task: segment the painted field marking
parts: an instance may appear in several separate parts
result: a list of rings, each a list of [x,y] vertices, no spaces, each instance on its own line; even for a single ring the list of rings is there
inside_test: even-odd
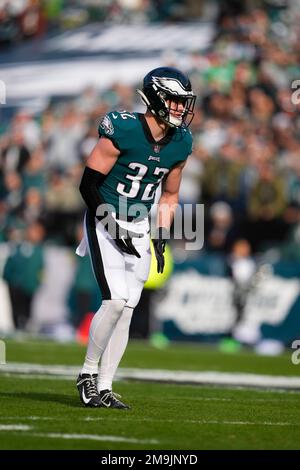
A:
[[[249,421],[207,420],[186,419],[179,421],[183,424],[218,425],[240,425],[263,426],[290,426],[299,427],[300,423],[282,422],[272,422],[268,421],[254,422]],[[7,420],[14,420],[45,421],[66,421],[66,417],[42,417],[36,416],[22,417],[4,417],[0,418],[4,421]],[[126,418],[122,417],[122,422],[141,422],[164,423],[178,423],[178,420],[174,419],[161,419],[163,420],[152,418],[136,418],[138,417]],[[96,422],[107,421],[105,420],[120,422],[120,417],[116,418],[109,416],[104,417],[98,416],[100,417],[77,417],[77,421],[92,422]],[[5,426],[11,426],[9,425],[2,425]]]
[[[116,442],[120,442],[138,444],[159,444],[159,441],[152,439],[147,440],[132,438],[128,438],[119,436],[105,435],[81,434],[76,434],[54,433],[29,433],[29,435],[37,437],[56,438],[60,439],[73,440],[92,440],[97,441]]]
[[[0,425],[0,431],[29,431],[33,428],[31,426],[18,424],[13,425],[1,424]]]
[[[133,379],[138,380],[188,384],[211,385],[258,388],[269,389],[285,389],[300,390],[300,376],[277,376],[242,373],[237,372],[233,373],[229,373],[214,371],[206,371],[202,372],[192,371],[173,371],[169,370],[122,368],[117,372],[117,378],[123,380]],[[56,376],[66,378],[75,379],[80,369],[79,367],[60,365],[47,365],[24,363],[9,363],[4,366],[0,366],[0,372],[9,373],[28,374]]]

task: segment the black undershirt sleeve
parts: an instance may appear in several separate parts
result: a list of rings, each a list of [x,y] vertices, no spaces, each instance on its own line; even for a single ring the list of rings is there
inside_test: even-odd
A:
[[[103,182],[107,176],[100,172],[95,170],[88,167],[85,168],[81,181],[79,188],[82,197],[91,213],[95,215],[99,205],[105,203],[101,196],[99,191],[99,187]]]

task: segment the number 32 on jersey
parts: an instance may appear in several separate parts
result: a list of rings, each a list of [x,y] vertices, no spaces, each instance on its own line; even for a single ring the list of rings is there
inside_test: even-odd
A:
[[[118,183],[117,188],[118,193],[129,198],[136,198],[141,188],[141,184],[144,177],[147,173],[149,169],[146,165],[139,163],[135,162],[131,162],[128,167],[135,171],[136,171],[136,175],[128,174],[124,177],[132,182],[127,184]],[[148,201],[153,199],[155,191],[160,183],[164,177],[169,171],[169,169],[165,168],[156,167],[152,174],[157,176],[157,179],[155,183],[148,183],[144,189],[140,200]]]

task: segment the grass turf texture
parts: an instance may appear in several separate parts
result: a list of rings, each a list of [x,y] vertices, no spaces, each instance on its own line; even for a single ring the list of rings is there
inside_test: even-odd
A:
[[[265,391],[137,382],[116,382],[115,389],[133,408],[128,411],[101,409],[86,409],[80,405],[74,381],[51,378],[36,378],[1,375],[0,388],[0,449],[191,449],[300,449],[300,410],[298,393]],[[123,367],[161,368],[176,370],[212,370],[259,373],[278,375],[298,375],[298,367],[291,364],[290,354],[274,358],[257,356],[252,353],[244,351],[235,355],[226,355],[209,347],[175,344],[162,351],[154,349],[146,343],[131,342],[122,362]],[[32,341],[19,342],[7,341],[7,361],[29,362],[34,363],[79,365],[82,361],[85,349],[75,344],[64,345],[50,342]],[[7,430],[6,426],[30,426],[28,430]],[[87,435],[86,440],[74,435]],[[61,436],[73,435],[69,440]]]

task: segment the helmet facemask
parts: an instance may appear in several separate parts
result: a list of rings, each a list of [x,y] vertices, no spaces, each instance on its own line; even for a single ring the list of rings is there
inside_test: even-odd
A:
[[[159,111],[158,113],[159,117],[171,127],[180,127],[187,128],[190,124],[194,116],[194,111],[193,113],[196,96],[181,96],[169,94],[161,90],[158,94],[164,106],[163,112]]]

